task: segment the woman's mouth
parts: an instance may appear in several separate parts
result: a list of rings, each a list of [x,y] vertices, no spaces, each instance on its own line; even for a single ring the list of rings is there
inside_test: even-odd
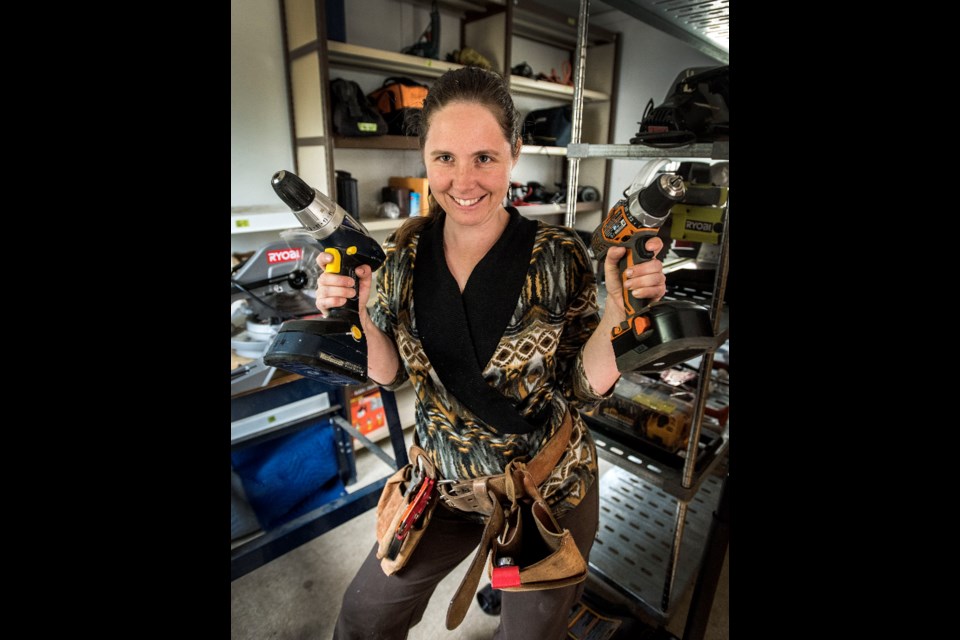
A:
[[[463,199],[455,197],[451,195],[451,199],[457,204],[462,207],[467,207],[471,206],[475,204],[481,200],[483,196],[475,198],[469,199]]]

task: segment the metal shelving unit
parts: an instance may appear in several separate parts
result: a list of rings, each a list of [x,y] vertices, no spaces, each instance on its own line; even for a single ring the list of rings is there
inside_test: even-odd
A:
[[[709,508],[716,508],[722,488],[713,474],[721,460],[725,459],[729,443],[728,426],[724,429],[722,443],[711,461],[697,469],[703,415],[713,363],[713,353],[702,355],[691,423],[691,430],[682,470],[669,469],[605,435],[597,437],[598,454],[618,466],[616,477],[601,487],[601,520],[596,547],[599,553],[591,556],[590,567],[613,586],[638,602],[651,617],[663,625],[671,618],[670,605],[675,588],[686,584],[696,572],[696,564],[688,555],[698,549],[692,538],[702,535],[700,524],[693,526],[693,515],[704,511],[704,492],[716,496]],[[575,203],[580,160],[588,158],[626,159],[729,160],[729,141],[664,149],[632,144],[585,144],[580,142],[583,104],[583,92],[589,0],[580,0],[579,30],[574,77],[573,123],[571,142],[567,148],[568,169],[566,226],[574,227],[576,216]],[[725,207],[721,247],[710,310],[714,333],[719,335],[728,264],[729,236],[729,196]],[[644,553],[642,538],[655,549],[655,553]],[[645,513],[643,506],[655,504],[655,514]],[[645,531],[642,525],[656,523]],[[672,517],[672,525],[663,516]],[[698,510],[694,505],[699,502],[703,504]],[[636,550],[643,552],[634,558]]]
[[[436,78],[451,69],[462,68],[461,64],[356,45],[331,40],[326,43],[331,64],[344,67],[351,67],[366,71],[374,70],[394,74],[405,74]],[[573,94],[573,88],[565,85],[519,76],[510,76],[510,91],[520,95],[536,96],[552,98],[570,98]],[[589,101],[610,101],[610,95],[601,92],[584,90],[584,98]]]
[[[257,232],[296,228],[300,223],[289,209],[283,211],[279,206],[261,205],[259,206],[233,207],[231,211],[231,234],[255,233]]]
[[[692,144],[681,147],[664,149],[640,145],[624,144],[584,144],[580,143],[567,145],[567,158],[643,159],[665,158],[679,161],[704,159],[723,160],[729,160],[729,141],[718,141],[711,143],[704,143]]]
[[[681,500],[689,502],[699,490],[702,483],[716,471],[728,452],[729,438],[720,437],[720,442],[716,449],[708,454],[706,462],[694,474],[689,485],[685,485],[683,470],[670,467],[648,454],[619,441],[611,432],[597,428],[597,420],[587,417],[587,421],[593,432],[598,449],[598,454],[607,461],[644,479],[656,488],[667,492]]]
[[[427,80],[441,76],[446,71],[465,66],[458,63],[382,49],[380,41],[346,42],[326,39],[325,4],[317,0],[281,0],[290,91],[292,134],[295,156],[294,170],[309,183],[330,194],[334,189],[336,168],[342,168],[361,157],[354,150],[417,151],[417,138],[391,135],[352,138],[334,135],[326,101],[331,73],[365,72]],[[474,2],[440,0],[439,8],[457,16],[460,23],[460,44],[484,51],[494,68],[508,79],[512,96],[528,101],[523,109],[539,108],[539,100],[570,104],[575,88],[563,83],[511,74],[514,39],[572,50],[580,37],[594,46],[589,88],[582,86],[577,90],[580,102],[599,115],[591,119],[587,129],[599,129],[598,139],[606,141],[616,90],[614,78],[619,44],[618,34],[597,26],[578,34],[571,16],[548,4],[525,0],[478,0]],[[567,154],[567,148],[524,144],[523,155],[561,159]],[[583,167],[584,179],[604,190],[608,177],[597,162],[589,162]],[[563,217],[565,207],[559,204],[524,208],[524,215]],[[562,164],[539,162],[535,166],[551,176],[542,183],[555,182],[564,172]],[[579,213],[597,213],[603,206],[598,202],[577,203]],[[363,182],[363,172],[358,170],[363,185],[383,176],[370,170],[371,181]],[[427,9],[435,3],[401,0]],[[234,220],[233,233],[243,233],[252,229],[238,226]],[[367,193],[360,192],[361,202],[371,202],[369,188]],[[242,226],[256,221],[246,218],[238,221]],[[581,212],[580,204],[590,208]]]
[[[722,481],[713,475],[707,476],[696,494],[688,500],[682,501],[667,491],[658,488],[624,467],[619,467],[606,472],[600,482],[600,524],[590,559],[591,570],[605,583],[636,601],[648,616],[664,625],[666,620],[660,607],[664,583],[672,578],[678,584],[689,584],[697,571],[700,558],[697,552],[703,549],[711,524],[711,515],[719,503]],[[678,563],[673,563],[672,545],[676,544],[676,525],[675,514],[680,504],[686,504],[682,545]]]

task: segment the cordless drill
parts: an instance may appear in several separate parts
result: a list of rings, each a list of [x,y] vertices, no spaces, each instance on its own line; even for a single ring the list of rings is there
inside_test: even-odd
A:
[[[330,309],[325,318],[286,321],[280,327],[277,334],[264,353],[263,360],[265,364],[323,382],[342,385],[367,382],[367,342],[359,321],[359,286],[358,293],[341,307]],[[375,272],[384,263],[385,255],[379,244],[370,236],[365,227],[352,217],[332,199],[311,187],[295,174],[282,170],[274,174],[271,183],[278,196],[292,211],[304,228],[297,235],[316,242],[324,252],[331,254],[334,260],[325,267],[325,272],[355,277],[356,268],[366,264]]]
[[[627,319],[612,330],[611,339],[620,372],[656,372],[714,350],[722,343],[723,338],[714,337],[708,309],[688,301],[659,301],[649,305],[649,300],[634,298],[628,289],[623,288],[622,293]],[[685,187],[681,177],[672,173],[660,173],[649,185],[639,188],[615,204],[593,234],[590,246],[601,263],[609,246],[626,246],[628,251],[618,264],[619,272],[652,259],[655,255],[646,249],[645,243],[656,235],[675,204],[685,197]]]

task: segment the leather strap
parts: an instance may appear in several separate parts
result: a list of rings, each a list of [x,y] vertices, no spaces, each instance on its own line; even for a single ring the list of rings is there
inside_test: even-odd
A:
[[[446,619],[447,630],[453,630],[461,623],[471,603],[490,552],[493,540],[503,529],[505,521],[500,499],[507,499],[515,505],[518,499],[517,490],[522,487],[524,492],[541,500],[538,487],[545,481],[562,456],[572,435],[572,418],[568,410],[560,427],[530,463],[511,461],[507,466],[504,474],[484,477],[453,484],[455,490],[459,487],[464,490],[463,495],[445,496],[443,492],[452,485],[442,485],[440,495],[450,507],[458,508],[462,505],[470,507],[462,510],[478,512],[488,516],[480,544],[468,570],[461,581],[449,604]],[[484,491],[482,497],[476,497],[480,491]],[[490,510],[486,513],[487,504]]]
[[[471,603],[481,576],[485,567],[490,547],[493,540],[502,530],[504,523],[504,514],[499,502],[493,499],[494,507],[492,514],[487,520],[483,533],[478,551],[475,555],[457,590],[451,599],[446,616],[446,626],[448,630],[453,630],[462,622]]]
[[[415,465],[419,464],[419,460],[422,458],[423,462],[423,466],[427,476],[433,479],[437,479],[436,470],[428,455],[426,453],[421,447],[413,443],[408,450],[408,458],[411,463]]]
[[[460,511],[478,513],[485,516],[490,516],[497,498],[504,499],[507,494],[506,481],[503,474],[476,478],[454,483],[444,482],[438,483],[440,497],[448,507]],[[566,449],[572,434],[572,417],[568,409],[561,425],[547,443],[538,452],[530,462],[526,463],[525,468],[537,486],[546,480],[561,458]],[[523,480],[518,470],[514,470],[514,483],[518,486],[522,486]],[[488,497],[491,492],[495,498]]]

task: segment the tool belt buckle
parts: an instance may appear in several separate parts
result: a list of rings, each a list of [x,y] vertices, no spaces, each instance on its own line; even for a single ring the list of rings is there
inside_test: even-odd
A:
[[[485,517],[490,516],[493,510],[493,503],[489,495],[491,488],[489,480],[499,476],[484,476],[465,481],[450,479],[437,481],[440,497],[447,506],[455,510],[470,513],[476,513]]]

